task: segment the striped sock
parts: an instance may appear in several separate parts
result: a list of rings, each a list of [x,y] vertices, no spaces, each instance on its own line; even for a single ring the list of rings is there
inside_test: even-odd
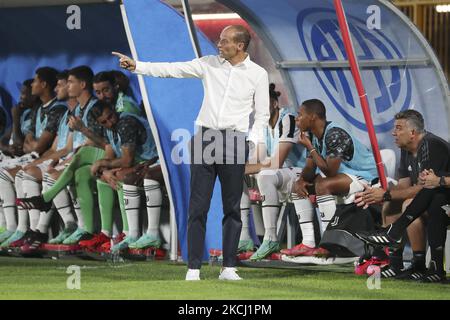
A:
[[[133,238],[137,238],[139,235],[139,221],[140,199],[139,187],[132,185],[123,184],[123,189],[125,208],[128,224],[128,235]]]
[[[159,237],[159,227],[160,215],[162,203],[162,194],[160,185],[157,181],[149,179],[144,179],[144,187],[146,198],[146,205],[147,209],[148,221],[147,234],[155,237]]]
[[[330,195],[324,195],[322,196],[317,196],[316,199],[320,213],[321,213],[321,220],[322,234],[324,233],[329,223],[332,219],[335,213],[336,209],[336,202],[334,196]]]
[[[2,201],[3,212],[5,217],[6,223],[6,227],[8,231],[15,231],[17,227],[16,212],[16,207],[15,202],[16,198],[16,194],[14,186],[14,179],[5,169],[1,168],[0,171],[0,197]]]
[[[41,185],[37,178],[25,172],[22,175],[22,187],[25,197],[27,198],[40,195],[41,193]],[[39,209],[32,209],[28,210],[30,222],[30,226],[31,230],[36,231],[39,223],[41,212]],[[46,234],[47,230],[38,230]]]
[[[27,231],[29,222],[29,216],[28,211],[22,208],[18,207],[18,225],[17,230],[25,233]],[[21,169],[20,171],[18,171],[15,177],[15,183],[14,183],[16,190],[17,198],[23,198],[27,197],[23,190],[22,186],[23,172]]]
[[[315,209],[309,199],[293,199],[293,201],[298,218],[302,234],[302,243],[310,247],[316,247],[313,219],[314,219]]]

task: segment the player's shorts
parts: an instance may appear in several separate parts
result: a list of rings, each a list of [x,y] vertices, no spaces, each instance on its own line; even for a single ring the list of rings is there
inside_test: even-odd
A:
[[[0,164],[0,168],[9,169],[11,169],[19,166],[23,168],[24,167],[29,164],[36,159],[39,158],[39,154],[35,153],[37,152],[31,152],[33,153],[26,154],[20,157],[18,157],[7,159],[1,160]]]
[[[272,170],[264,170],[260,171],[259,175],[265,175],[276,174],[278,178],[277,190],[280,202],[284,202],[298,198],[295,194],[292,194],[294,184],[299,178],[302,172],[302,168],[294,167],[289,168],[283,168]]]

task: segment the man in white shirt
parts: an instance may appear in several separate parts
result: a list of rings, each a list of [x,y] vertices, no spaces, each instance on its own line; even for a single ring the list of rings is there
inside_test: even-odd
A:
[[[250,114],[255,111],[254,122],[248,140],[256,146],[260,143],[264,143],[264,128],[268,125],[269,113],[268,74],[263,68],[252,62],[246,51],[250,41],[250,34],[246,28],[236,25],[226,27],[222,32],[218,45],[219,55],[202,57],[188,62],[166,63],[147,63],[136,61],[119,53],[112,52],[120,58],[120,66],[130,71],[155,77],[196,78],[202,79],[204,88],[204,100],[195,124],[200,128],[191,141],[191,186],[188,225],[188,271],[185,280],[200,280],[199,276],[203,255],[207,214],[217,175],[221,182],[224,213],[223,222],[223,268],[218,279],[227,280],[241,280],[235,270],[236,256],[242,224],[240,217],[240,200],[242,193],[245,164],[248,154],[248,145],[245,139],[250,125]],[[212,146],[215,151],[208,158],[204,155]],[[234,137],[229,144],[230,137]],[[245,157],[239,157],[245,153]]]

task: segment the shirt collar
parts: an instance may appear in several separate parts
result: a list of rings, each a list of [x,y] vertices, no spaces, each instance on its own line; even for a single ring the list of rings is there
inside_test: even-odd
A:
[[[240,63],[234,66],[235,67],[239,67],[244,66],[248,68],[251,61],[250,56],[247,52],[247,57]],[[227,60],[223,58],[219,55],[218,56],[219,60],[222,65],[226,62],[227,62]]]

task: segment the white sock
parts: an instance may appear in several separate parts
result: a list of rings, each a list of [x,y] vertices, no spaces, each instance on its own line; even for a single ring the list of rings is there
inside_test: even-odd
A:
[[[251,205],[252,211],[253,220],[254,222],[256,235],[261,236],[263,236],[265,232],[264,229],[264,224],[262,216],[262,209],[260,205],[258,204],[253,204]]]
[[[29,216],[28,211],[22,208],[19,207],[17,208],[18,212],[18,225],[17,230],[25,233],[27,231],[29,222]],[[15,183],[14,183],[16,190],[17,198],[23,198],[25,197],[25,193],[23,192],[22,183],[22,179],[23,171],[18,171],[15,177]]]
[[[336,209],[336,202],[334,196],[330,195],[325,195],[321,196],[316,197],[319,210],[321,214],[321,222],[322,230],[321,235],[325,231],[329,223],[332,219],[335,213]]]
[[[241,218],[242,224],[242,228],[240,236],[240,240],[251,240],[249,225],[250,208],[251,204],[248,193],[247,189],[244,185],[244,191],[241,198],[240,209]]]
[[[265,231],[264,238],[263,240],[278,241],[276,232],[277,226],[278,215],[280,210],[280,206],[277,188],[279,181],[278,176],[271,171],[273,173],[269,173],[269,170],[265,170],[259,174],[257,179],[260,192],[263,198],[262,207],[262,213]]]
[[[136,239],[139,235],[139,221],[140,199],[139,187],[132,185],[123,184],[123,189],[125,205],[125,209],[128,223],[128,236]]]
[[[76,197],[75,189],[73,185],[70,185],[68,188],[70,196],[71,196],[72,203],[77,219],[77,224],[79,228],[83,229],[84,227],[84,222],[82,213],[80,205],[78,200]]]
[[[313,220],[315,212],[315,209],[309,199],[295,199],[293,201],[298,218],[302,234],[302,243],[310,247],[316,247],[315,238]]]
[[[2,228],[6,228],[6,220],[3,210],[1,203],[0,206],[0,227]]]
[[[70,200],[68,190],[64,188],[60,193],[59,192],[53,200],[55,207],[63,221],[65,227],[72,226],[76,224],[72,213]],[[46,191],[54,185],[56,181],[48,176],[44,176],[43,186],[43,190]],[[38,229],[43,232],[39,227]],[[41,213],[41,217],[42,215],[45,213]]]
[[[5,169],[1,168],[0,171],[0,197],[3,203],[2,204],[3,212],[5,217],[6,223],[6,227],[8,231],[15,231],[17,227],[16,212],[16,207],[15,202],[16,198],[16,194],[14,186],[14,179]]]
[[[22,188],[25,198],[41,195],[41,186],[36,178],[24,172],[22,175]],[[30,219],[30,226],[31,230],[36,231],[40,220],[41,211],[37,209],[30,209],[28,211]],[[40,230],[41,232],[46,233],[46,230]]]
[[[162,194],[159,182],[149,179],[144,179],[144,187],[146,198],[146,202],[148,221],[147,234],[155,237],[159,237],[159,227],[160,215],[162,203]]]

